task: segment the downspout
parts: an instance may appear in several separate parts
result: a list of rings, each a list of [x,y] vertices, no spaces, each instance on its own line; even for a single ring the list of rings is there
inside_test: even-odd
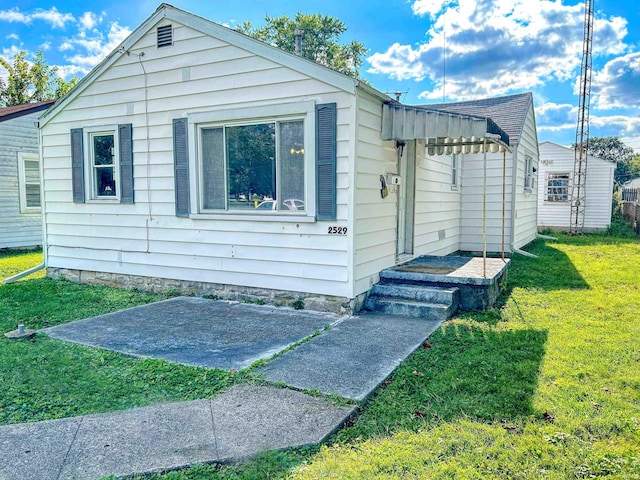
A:
[[[518,154],[518,150],[519,142],[514,145],[513,149],[512,164],[512,181],[511,185],[512,195],[511,204],[510,227],[510,249],[511,253],[516,252],[515,243],[515,231],[516,207],[517,183],[517,174]]]
[[[538,233],[536,234],[537,238],[539,238],[547,240],[555,241],[559,240],[556,237],[545,235]]]
[[[39,265],[17,274],[3,280],[2,283],[3,285],[13,283],[18,280],[42,269],[46,267],[44,262]]]
[[[518,248],[512,248],[513,252],[516,253],[517,253],[530,258],[539,258],[538,256],[529,252],[527,252]]]

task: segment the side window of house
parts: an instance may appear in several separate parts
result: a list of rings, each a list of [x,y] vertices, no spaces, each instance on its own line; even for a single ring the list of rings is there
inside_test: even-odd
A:
[[[546,196],[545,200],[548,202],[569,202],[569,196],[570,176],[568,172],[564,173],[550,173],[547,175],[546,186]]]
[[[105,201],[125,203],[134,203],[132,124],[101,127],[93,127],[82,129],[72,129],[71,134],[72,172],[73,198],[75,203],[96,202]]]
[[[533,160],[532,156],[527,154],[525,156],[524,189],[534,189],[534,173]]]
[[[96,199],[105,197],[109,198],[118,196],[116,185],[119,185],[118,175],[116,169],[117,165],[119,164],[115,141],[115,131],[104,131],[104,132],[89,133],[89,158],[91,174],[90,185],[91,183],[91,198]]]
[[[18,169],[20,204],[20,209],[21,213],[39,213],[41,210],[41,190],[40,186],[41,182],[40,176],[39,159],[38,154],[18,153]]]
[[[252,123],[229,125],[203,126],[199,128],[202,181],[202,211],[215,210],[265,212],[302,213],[305,209],[304,181],[305,177],[304,123],[303,119],[287,119],[260,123]]]

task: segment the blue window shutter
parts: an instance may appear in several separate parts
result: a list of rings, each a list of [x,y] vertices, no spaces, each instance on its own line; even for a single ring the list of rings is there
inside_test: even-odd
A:
[[[72,179],[73,199],[74,203],[85,203],[84,163],[83,136],[83,129],[71,129],[71,149],[72,171]]]
[[[175,184],[175,200],[176,216],[183,217],[188,217],[190,212],[189,174],[188,170],[189,166],[188,157],[188,141],[187,130],[188,126],[186,118],[178,118],[173,120],[173,136]]]
[[[317,220],[336,220],[336,128],[337,107],[335,102],[328,104],[321,104],[316,106],[316,190]]]
[[[134,204],[134,186],[133,163],[132,125],[133,124],[123,124],[118,126],[119,138],[120,174],[121,187],[120,188],[120,202],[124,204]]]

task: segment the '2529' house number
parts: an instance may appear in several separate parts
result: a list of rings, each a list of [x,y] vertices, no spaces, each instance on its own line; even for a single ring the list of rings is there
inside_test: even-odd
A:
[[[347,233],[347,227],[331,226],[329,226],[327,232],[328,234],[333,235],[346,235]]]

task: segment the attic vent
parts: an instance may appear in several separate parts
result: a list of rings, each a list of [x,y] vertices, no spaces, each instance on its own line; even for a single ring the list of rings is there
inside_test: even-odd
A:
[[[157,28],[157,48],[172,46],[173,44],[172,25],[164,25],[166,26],[161,26]]]

